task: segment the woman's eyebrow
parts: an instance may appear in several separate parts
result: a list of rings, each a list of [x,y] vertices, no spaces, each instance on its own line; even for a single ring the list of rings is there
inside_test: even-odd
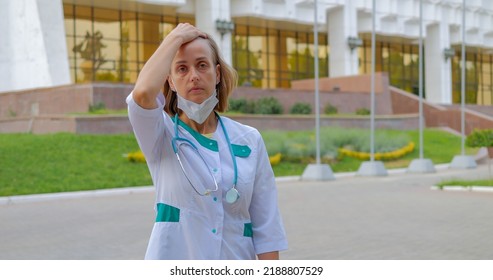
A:
[[[178,61],[177,61],[173,64],[186,64],[187,62],[187,60],[180,60]],[[203,56],[204,57],[199,57],[194,60],[196,61],[201,61],[206,60],[207,62],[207,57]]]
[[[205,57],[200,57],[196,58],[196,61],[205,61],[203,60],[207,61],[208,60],[207,57],[203,56]]]

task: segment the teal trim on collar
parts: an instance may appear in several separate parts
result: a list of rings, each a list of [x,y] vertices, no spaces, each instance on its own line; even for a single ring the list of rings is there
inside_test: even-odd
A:
[[[217,141],[214,140],[204,136],[199,133],[190,127],[185,123],[179,119],[178,120],[178,124],[184,128],[186,130],[198,141],[200,145],[212,151],[217,152],[219,151]]]
[[[180,209],[163,203],[158,203],[157,205],[157,209],[156,222],[179,222],[180,218]]]
[[[251,150],[248,146],[244,145],[240,145],[232,144],[232,149],[235,156],[244,158],[249,156],[251,152]]]
[[[203,147],[215,152],[219,152],[217,141],[207,137],[199,133],[193,129],[184,122],[178,118],[178,124],[190,133],[199,143]],[[243,145],[231,144],[233,152],[235,156],[244,158],[248,157],[251,153],[251,149],[247,145]],[[173,120],[174,123],[174,117]]]

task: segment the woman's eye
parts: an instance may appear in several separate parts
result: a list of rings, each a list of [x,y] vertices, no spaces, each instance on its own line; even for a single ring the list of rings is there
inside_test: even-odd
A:
[[[177,70],[177,72],[182,73],[186,72],[186,67],[182,66],[183,67],[179,67]]]
[[[205,63],[201,63],[200,65],[199,63],[199,68],[202,69],[206,69],[207,68],[207,64]]]

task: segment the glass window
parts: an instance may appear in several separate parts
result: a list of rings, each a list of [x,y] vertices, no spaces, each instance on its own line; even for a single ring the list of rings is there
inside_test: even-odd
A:
[[[74,7],[75,6],[63,4],[64,14],[64,22],[65,32],[67,36],[72,36],[75,34],[74,29],[75,29],[74,12]]]
[[[70,67],[72,79],[76,82],[105,81],[135,82],[139,71],[158,46],[161,41],[173,28],[180,21],[194,23],[194,19],[188,15],[168,16],[153,15],[128,11],[64,4],[64,9],[66,37]]]
[[[103,40],[108,39],[115,39],[120,40],[121,30],[120,25],[119,14],[117,11],[104,9],[94,9],[94,34],[99,34]]]
[[[248,80],[249,59],[249,57],[247,46],[248,37],[244,36],[236,35],[233,39],[233,65],[236,69],[238,73],[239,78],[238,83],[240,85],[249,85],[250,83]],[[243,28],[240,27],[236,30]]]
[[[265,88],[290,87],[290,80],[299,79],[313,78],[314,74],[313,34],[308,32],[280,30],[273,28],[263,28],[255,26],[246,26],[238,23],[235,30],[233,42],[233,65],[237,70],[239,75],[240,85],[244,82],[253,86],[260,86]],[[319,58],[320,76],[328,76],[328,56],[327,35],[321,33],[319,36]]]
[[[479,87],[478,74],[477,55],[472,53],[467,53],[466,49],[465,78],[465,104],[477,104],[479,99],[477,99]],[[452,95],[453,103],[460,103],[462,102],[461,98],[462,94],[461,89],[462,69],[461,52],[459,52],[458,55],[453,58],[452,63],[452,74],[453,88]]]
[[[170,23],[164,22],[160,24],[159,36],[159,40],[161,41],[173,30],[176,25],[174,23]]]

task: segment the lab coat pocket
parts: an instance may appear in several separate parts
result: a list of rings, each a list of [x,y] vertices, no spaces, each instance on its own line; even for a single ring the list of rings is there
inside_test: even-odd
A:
[[[158,203],[156,208],[157,212],[156,217],[156,222],[179,222],[180,220],[180,209],[167,204],[162,203]]]
[[[255,152],[251,150],[250,146],[244,145],[237,145],[233,144],[232,146],[235,157],[237,163],[238,175],[238,183],[244,185],[250,185],[253,181],[255,177],[255,170],[256,166],[255,159]]]
[[[253,237],[253,232],[252,223],[250,222],[248,223],[244,223],[244,225],[243,236],[248,237]]]

